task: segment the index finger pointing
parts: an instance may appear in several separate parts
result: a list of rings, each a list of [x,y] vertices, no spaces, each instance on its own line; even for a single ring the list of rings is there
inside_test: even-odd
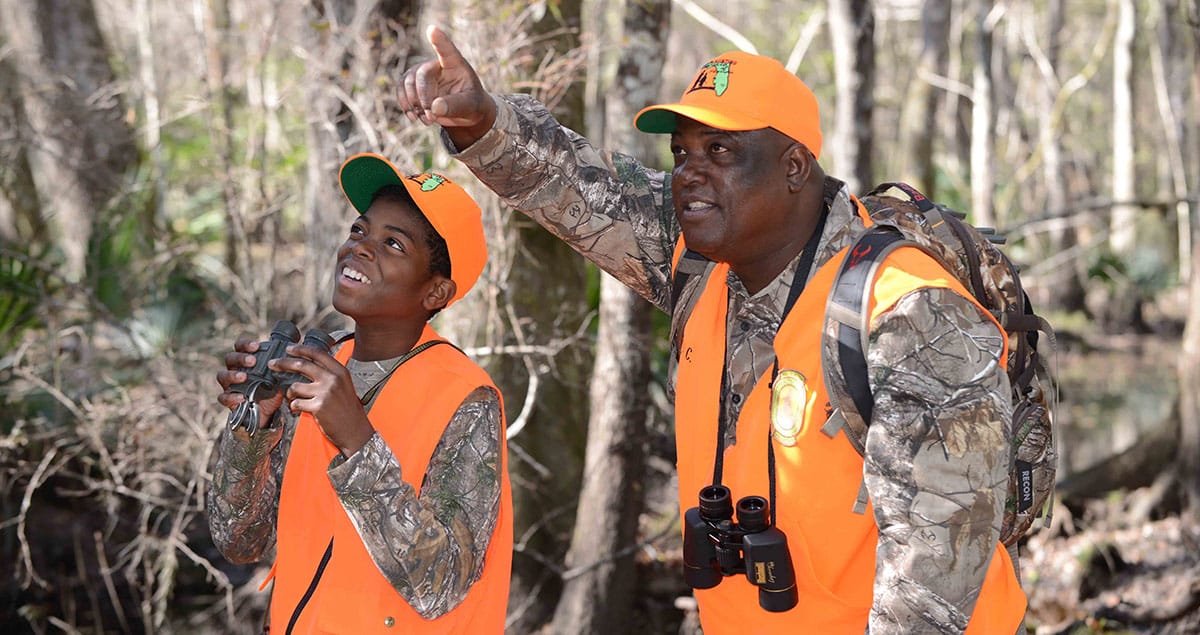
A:
[[[466,64],[466,60],[452,40],[437,25],[430,25],[426,31],[427,38],[437,56],[439,64],[442,69],[450,68]]]

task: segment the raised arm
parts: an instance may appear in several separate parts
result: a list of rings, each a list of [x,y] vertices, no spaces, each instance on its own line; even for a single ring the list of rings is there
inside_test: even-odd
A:
[[[450,150],[508,205],[528,215],[587,258],[663,310],[669,310],[671,258],[680,229],[674,215],[669,174],[647,168],[631,156],[603,151],[570,129],[561,126],[542,104],[525,95],[489,95],[473,68],[445,34],[434,26],[427,33],[436,58],[406,71],[398,103],[413,122],[441,125]]]

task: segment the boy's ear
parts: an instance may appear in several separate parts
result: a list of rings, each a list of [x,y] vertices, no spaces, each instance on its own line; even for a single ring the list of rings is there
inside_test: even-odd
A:
[[[453,298],[457,290],[457,284],[452,280],[439,275],[435,275],[427,292],[423,301],[423,307],[432,312],[444,308],[449,301]]]

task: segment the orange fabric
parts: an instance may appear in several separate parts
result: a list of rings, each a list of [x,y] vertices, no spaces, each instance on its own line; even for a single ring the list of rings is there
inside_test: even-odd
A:
[[[800,372],[806,387],[801,426],[791,447],[775,442],[777,502],[777,527],[786,534],[800,597],[797,606],[785,613],[768,613],[758,605],[758,588],[739,575],[726,578],[715,588],[695,591],[705,633],[863,633],[872,603],[878,533],[871,507],[865,515],[851,512],[862,478],[863,460],[841,433],[831,439],[819,430],[826,419],[828,398],[822,377],[820,352],[825,303],[846,250],[818,270],[775,337],[780,369]],[[711,484],[726,327],[728,265],[718,264],[708,277],[705,288],[684,330],[676,389],[676,433],[681,510],[695,506],[698,489]],[[725,449],[723,481],[735,500],[748,495],[768,496],[767,444],[771,434],[769,376],[763,376],[748,396],[737,424],[737,443]],[[968,633],[1014,633],[1023,616],[1026,602],[1005,549],[998,543]],[[961,286],[924,253],[910,247],[894,251],[881,269],[871,308],[873,317],[889,307],[904,294],[920,286],[946,286],[965,294]]]
[[[822,143],[818,102],[808,86],[774,58],[738,51],[730,51],[717,56],[702,65],[693,81],[687,86],[678,102],[655,105],[642,109],[635,117],[635,126],[645,133],[673,133],[676,128],[677,114],[721,130],[737,131],[756,130],[770,127],[805,145],[817,159],[820,155]]]
[[[272,632],[284,633],[311,582],[332,537],[333,552],[292,633],[371,633],[474,634],[503,632],[508,595],[512,549],[512,513],[506,454],[503,444],[500,469],[502,490],[499,516],[486,553],[484,570],[461,604],[437,619],[425,620],[393,589],[374,564],[331,486],[326,470],[337,450],[323,435],[311,414],[300,418],[285,469],[280,502],[277,558],[274,567],[275,583],[271,603]],[[406,478],[419,493],[423,476],[447,423],[464,398],[478,386],[495,386],[486,373],[450,346],[432,346],[399,367],[381,391],[369,414],[373,425],[394,452]],[[418,344],[440,337],[427,325]],[[352,341],[336,354],[345,363],[352,351]]]

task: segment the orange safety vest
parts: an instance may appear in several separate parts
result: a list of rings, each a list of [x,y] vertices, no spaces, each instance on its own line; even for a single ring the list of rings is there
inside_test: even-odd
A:
[[[277,547],[270,612],[272,633],[367,633],[476,634],[503,633],[508,596],[513,544],[511,496],[505,446],[501,444],[501,492],[499,514],[486,554],[482,575],[470,588],[463,602],[444,615],[432,620],[423,619],[385,579],[369,555],[331,485],[326,469],[339,451],[326,439],[312,415],[305,413],[299,419],[287,461],[280,496]],[[424,350],[398,368],[379,393],[368,418],[390,448],[418,495],[426,468],[449,420],[467,395],[478,386],[495,387],[488,374],[451,346],[436,345]],[[428,324],[417,344],[440,338]],[[353,348],[350,341],[335,356],[344,364]]]
[[[779,330],[773,343],[780,370],[798,371],[804,380],[801,425],[791,448],[775,441],[777,527],[785,533],[798,589],[798,604],[787,612],[771,613],[758,606],[758,589],[742,575],[726,577],[715,588],[695,590],[703,630],[710,635],[733,633],[864,633],[873,599],[878,531],[870,505],[865,515],[852,512],[863,476],[863,460],[843,434],[831,438],[822,432],[828,399],[822,376],[821,338],[826,302],[845,249],[816,271]],[[681,511],[697,506],[697,493],[712,481],[726,333],[728,264],[716,263],[683,330],[675,401],[678,479]],[[747,397],[737,423],[737,443],[725,449],[722,483],[730,489],[733,502],[748,494],[768,497],[767,446],[772,431],[769,369]],[[998,543],[966,632],[1014,634],[1023,619],[1026,603],[1006,548]],[[967,297],[972,297],[949,273],[919,249],[905,247],[894,250],[881,267],[871,298],[871,319],[888,309],[905,294],[920,287],[948,287]]]

